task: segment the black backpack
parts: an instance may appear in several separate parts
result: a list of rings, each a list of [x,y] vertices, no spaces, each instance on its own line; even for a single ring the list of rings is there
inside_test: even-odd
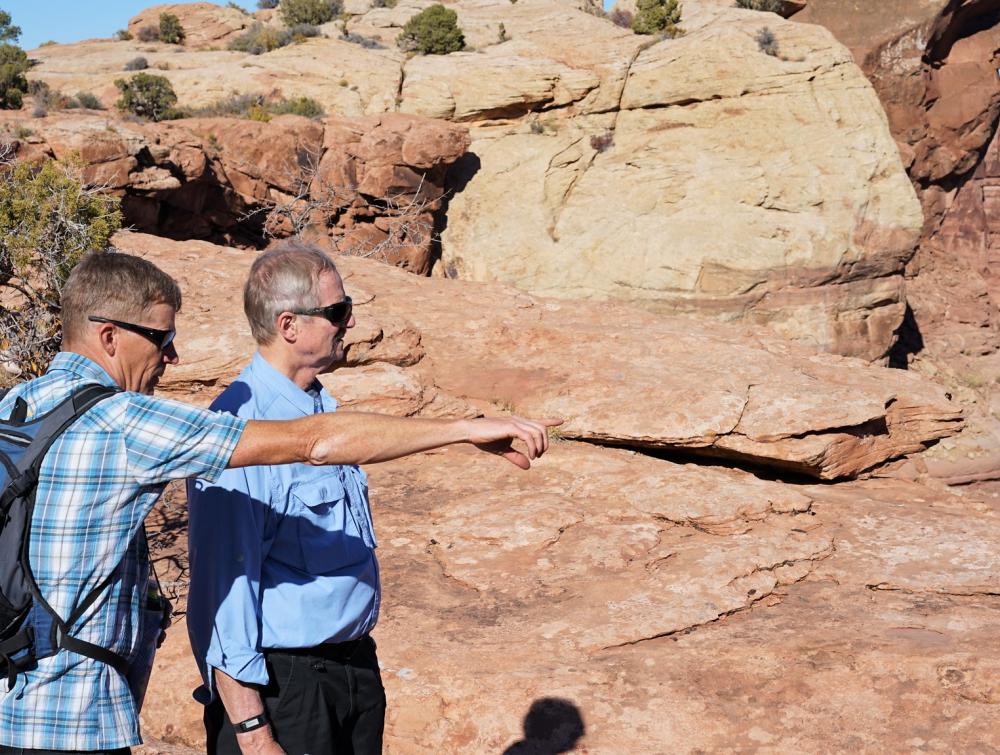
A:
[[[128,672],[127,660],[107,649],[71,636],[68,630],[91,606],[110,582],[117,568],[78,605],[69,617],[61,619],[41,595],[28,561],[30,529],[40,468],[45,455],[52,444],[70,425],[98,402],[116,393],[118,389],[96,384],[81,387],[46,414],[26,421],[27,404],[19,397],[9,419],[0,421],[0,674],[7,674],[8,690],[13,687],[18,673],[33,667],[36,661],[66,649],[108,664],[124,675]]]

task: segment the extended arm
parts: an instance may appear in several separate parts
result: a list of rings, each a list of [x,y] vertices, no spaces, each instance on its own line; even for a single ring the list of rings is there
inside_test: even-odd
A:
[[[382,462],[456,443],[471,443],[484,451],[500,455],[524,470],[530,467],[530,460],[539,457],[548,447],[547,428],[561,424],[561,419],[532,420],[515,417],[450,420],[415,418],[400,418],[389,415],[349,412],[319,414],[288,421],[249,421],[229,462],[230,467],[303,462],[318,465],[343,465]],[[527,450],[523,453],[512,448],[511,442],[516,439],[524,443]]]

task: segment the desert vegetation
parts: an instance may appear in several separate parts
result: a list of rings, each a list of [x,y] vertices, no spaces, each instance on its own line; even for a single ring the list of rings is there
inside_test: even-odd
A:
[[[682,35],[683,31],[679,25],[681,18],[682,9],[679,0],[637,0],[637,9],[632,22],[632,29],[638,34],[661,34],[666,37],[670,38]]]
[[[0,374],[0,384],[40,375],[58,350],[60,344],[59,303],[61,290],[69,273],[86,252],[105,250],[111,235],[122,225],[119,200],[96,187],[83,185],[80,165],[72,160],[65,162],[46,161],[40,165],[23,162],[14,163],[9,147],[0,156],[0,287],[3,293],[0,309],[0,357],[6,370]]]
[[[343,8],[342,0],[283,0],[277,6],[280,17],[287,27],[293,27],[299,24],[319,25],[331,21],[341,13]]]
[[[264,25],[258,22],[252,25],[248,30],[234,39],[229,45],[230,50],[245,52],[255,55],[260,55],[309,38],[318,36],[320,32],[316,25],[305,23],[297,24],[286,29],[282,29]]]
[[[402,50],[422,54],[439,54],[443,55],[462,50],[465,45],[464,34],[459,26],[456,12],[440,4],[435,4],[425,9],[408,20],[397,38],[397,43]]]
[[[121,97],[115,104],[120,111],[154,121],[178,117],[177,104],[177,97],[169,80],[164,77],[152,74],[139,73],[129,79],[118,79],[114,83],[121,93]]]
[[[323,116],[323,109],[314,99],[307,97],[300,97],[288,99],[281,97],[276,98],[263,95],[242,93],[221,99],[207,106],[186,110],[183,115],[191,117],[234,117],[267,122],[275,115],[292,114],[310,118]]]
[[[168,13],[161,13],[159,17],[159,22],[158,33],[160,41],[170,44],[183,44],[186,35],[178,17],[176,15]]]
[[[739,8],[777,13],[780,13],[783,8],[783,0],[736,0],[735,5]]]
[[[29,87],[25,74],[30,67],[30,63],[25,52],[15,44],[21,33],[20,28],[12,24],[12,19],[9,13],[0,10],[0,109],[19,109],[23,103],[23,96]]]

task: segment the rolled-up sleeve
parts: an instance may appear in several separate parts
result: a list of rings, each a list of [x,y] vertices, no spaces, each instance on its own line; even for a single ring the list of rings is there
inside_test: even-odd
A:
[[[240,682],[264,685],[269,680],[261,647],[261,566],[272,536],[275,517],[269,505],[268,491],[260,467],[225,470],[213,484],[199,479],[188,483],[190,525],[189,534],[191,577],[188,607],[188,628],[193,650],[207,685],[212,689],[211,668],[217,668]]]

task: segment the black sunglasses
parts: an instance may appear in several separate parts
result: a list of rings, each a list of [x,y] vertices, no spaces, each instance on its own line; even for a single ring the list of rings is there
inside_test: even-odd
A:
[[[350,320],[352,313],[352,298],[346,295],[343,300],[324,307],[320,307],[303,310],[291,310],[293,314],[323,317],[336,326],[343,326]]]
[[[112,324],[126,330],[136,333],[145,337],[158,347],[160,351],[166,351],[173,341],[176,335],[176,330],[172,329],[168,330],[163,330],[151,328],[113,319],[96,316],[89,316],[88,318],[91,322]]]

